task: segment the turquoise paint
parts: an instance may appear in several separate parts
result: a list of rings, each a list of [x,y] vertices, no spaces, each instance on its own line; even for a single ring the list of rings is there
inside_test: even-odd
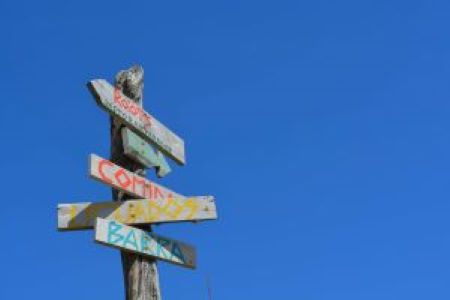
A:
[[[174,263],[190,267],[195,267],[195,258],[190,258],[190,252],[185,253],[183,250],[185,246],[183,244],[171,239],[163,237],[134,228],[127,226],[112,220],[102,220],[103,224],[101,224],[102,228],[107,227],[106,234],[102,236],[98,237],[96,232],[96,240],[107,245],[113,245],[125,251],[128,250],[168,261]],[[189,251],[195,252],[195,249]],[[100,226],[98,222],[96,226]],[[100,231],[104,232],[104,228]],[[195,257],[195,253],[192,255]]]
[[[109,243],[116,244],[122,240],[123,240],[124,236],[120,234],[117,233],[122,227],[123,226],[119,224],[113,221],[108,223],[108,236],[107,238]],[[115,236],[118,238],[115,240],[113,240],[113,236]]]
[[[150,245],[152,241],[152,239],[145,234],[141,234],[141,244],[140,242],[141,247],[141,251],[144,252],[151,254],[153,254],[153,253],[152,249]]]
[[[172,243],[172,247],[171,252],[173,257],[174,256],[178,258],[184,263],[185,263],[185,258],[182,252],[180,247],[179,247],[178,243],[174,242]]]
[[[134,230],[131,230],[128,234],[123,243],[123,246],[126,247],[127,247],[127,244],[131,244],[136,251],[138,251],[139,250]]]
[[[167,174],[171,172],[171,169],[162,152],[156,150],[157,154],[158,164],[156,167],[157,167],[157,176],[159,177],[163,177],[167,175]]]
[[[168,257],[166,253],[167,251],[165,247],[165,246],[170,245],[171,242],[169,240],[159,237],[157,239],[157,244],[156,255],[166,258],[170,259],[172,257]]]
[[[163,177],[170,173],[171,169],[163,153],[155,148],[137,135],[137,134],[126,127],[122,129],[122,138],[123,136],[125,154],[136,160],[148,168],[155,168],[157,173],[157,177]]]

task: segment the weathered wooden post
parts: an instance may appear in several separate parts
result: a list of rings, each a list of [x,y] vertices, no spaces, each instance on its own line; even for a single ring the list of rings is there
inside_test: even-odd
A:
[[[136,65],[117,74],[114,87],[102,78],[89,81],[87,85],[99,106],[110,114],[111,159],[108,160],[94,154],[89,155],[89,176],[94,179],[112,188],[113,201],[70,203],[58,204],[58,231],[94,229],[94,241],[100,244],[121,250],[121,254],[126,300],[161,300],[156,259],[191,269],[196,269],[196,248],[184,242],[154,234],[151,230],[152,223],[194,222],[218,219],[213,196],[185,196],[150,180],[145,177],[145,168],[155,168],[158,177],[163,177],[171,172],[166,156],[180,165],[186,164],[184,141],[155,118],[143,109],[143,80],[144,72],[141,66]]]
[[[121,256],[124,280],[125,293],[127,300],[161,300],[158,275],[157,264],[155,259],[145,257],[132,253],[121,251]],[[144,71],[141,66],[137,65],[127,70],[118,72],[115,81],[115,87],[141,107],[143,107],[143,83]],[[111,161],[128,170],[144,176],[145,172],[143,166],[125,156],[121,131],[125,127],[122,123],[111,115],[110,120],[111,144]],[[112,191],[114,201],[125,201],[131,197],[113,188]],[[142,226],[142,229],[147,229],[151,232],[151,225]]]

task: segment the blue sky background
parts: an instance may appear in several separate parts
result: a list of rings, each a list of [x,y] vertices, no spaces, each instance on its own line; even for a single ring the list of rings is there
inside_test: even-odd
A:
[[[62,202],[110,200],[110,188],[87,178],[87,154],[109,155],[108,115],[96,105],[85,85],[90,78],[112,79],[117,71],[139,62],[145,67],[145,108],[186,140],[187,164],[158,182],[185,195],[215,194],[221,220],[197,224],[175,224],[156,227],[157,233],[194,244],[198,251],[198,269],[193,271],[164,263],[159,263],[163,299],[207,299],[205,277],[210,276],[214,299],[298,299],[329,300],[450,299],[450,258],[449,222],[450,70],[449,1],[359,1],[355,0],[279,1],[4,1],[0,2],[1,47],[0,52],[2,102],[0,112],[1,167],[0,178],[2,190],[0,299],[124,299],[119,252],[93,243],[93,231],[58,233],[56,229],[56,204]]]

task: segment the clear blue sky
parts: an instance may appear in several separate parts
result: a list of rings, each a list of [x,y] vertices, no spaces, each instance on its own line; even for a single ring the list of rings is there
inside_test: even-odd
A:
[[[158,182],[185,195],[215,194],[221,220],[207,223],[162,225],[156,228],[157,233],[194,244],[198,251],[198,269],[194,271],[160,262],[163,299],[206,299],[205,277],[210,276],[214,299],[285,299],[332,300],[450,299],[449,181],[450,161],[450,35],[450,1],[325,1],[176,1],[0,1],[1,46],[0,51],[2,105],[0,110],[1,168],[0,178],[2,190],[0,299],[124,299],[119,252],[93,243],[93,231],[58,233],[56,229],[56,204],[62,202],[110,200],[110,188],[87,178],[87,154],[109,155],[108,115],[96,106],[85,85],[90,78],[112,79],[116,71],[140,62],[145,68],[145,108],[185,139],[188,163]]]

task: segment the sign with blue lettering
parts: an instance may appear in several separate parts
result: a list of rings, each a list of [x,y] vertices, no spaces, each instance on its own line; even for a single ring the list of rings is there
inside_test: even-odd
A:
[[[152,233],[148,233],[143,230],[125,225],[113,220],[108,220],[97,217],[95,229],[95,241],[101,244],[119,249],[125,251],[136,253],[145,256],[147,256],[162,260],[185,267],[195,269],[196,265],[196,250],[191,246],[181,242],[156,235]]]

